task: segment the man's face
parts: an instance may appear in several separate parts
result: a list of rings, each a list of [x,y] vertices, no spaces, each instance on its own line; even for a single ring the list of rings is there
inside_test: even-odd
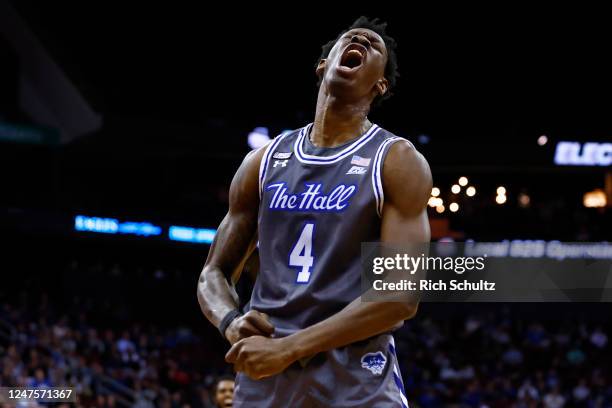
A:
[[[363,28],[356,28],[348,31],[341,36],[330,51],[328,57],[320,62],[317,68],[317,74],[323,77],[323,86],[327,86],[331,92],[343,96],[349,96],[353,98],[359,98],[368,95],[376,96],[386,92],[388,84],[384,74],[388,56],[386,46],[381,36],[371,30]]]
[[[218,407],[227,408],[232,407],[233,403],[234,385],[234,381],[230,380],[224,380],[219,382],[216,388],[215,393],[215,402]]]

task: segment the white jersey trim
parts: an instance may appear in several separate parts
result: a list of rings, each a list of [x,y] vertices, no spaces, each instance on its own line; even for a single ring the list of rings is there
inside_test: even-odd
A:
[[[261,160],[259,170],[259,197],[261,198],[263,191],[263,186],[265,179],[266,172],[268,163],[271,156],[274,152],[281,140],[290,134],[295,132],[287,132],[276,137],[267,147]]]
[[[384,191],[382,181],[382,168],[384,160],[383,159],[384,153],[386,148],[394,143],[404,139],[400,137],[392,137],[385,140],[378,148],[375,155],[372,173],[372,183],[374,194],[376,201],[376,208],[378,216],[382,216],[382,212],[384,203]]]
[[[294,151],[297,158],[300,162],[307,164],[327,165],[336,163],[355,153],[375,136],[381,129],[378,125],[373,124],[367,132],[361,136],[354,142],[341,151],[333,155],[327,156],[319,156],[306,154],[303,149],[303,145],[312,125],[312,123],[303,128],[294,144]]]

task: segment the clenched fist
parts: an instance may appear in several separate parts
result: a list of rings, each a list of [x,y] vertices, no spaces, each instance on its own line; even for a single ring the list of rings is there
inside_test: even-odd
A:
[[[235,343],[228,352],[225,357],[226,362],[234,364],[235,371],[241,371],[251,378],[256,380],[277,374],[281,372],[296,360],[297,355],[289,337],[279,338],[268,338],[260,336],[253,336],[241,340]]]
[[[264,313],[254,310],[250,310],[249,312],[233,320],[227,328],[224,334],[227,340],[233,345],[240,340],[252,336],[259,336],[270,337],[274,332],[275,328],[271,323],[268,316]]]

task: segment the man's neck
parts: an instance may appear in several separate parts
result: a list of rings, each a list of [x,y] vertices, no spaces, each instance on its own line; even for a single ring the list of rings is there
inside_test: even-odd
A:
[[[345,143],[365,133],[372,125],[367,116],[370,105],[370,100],[363,100],[352,103],[348,103],[333,96],[320,92],[318,99],[314,123],[310,135],[310,139],[313,144],[318,147],[334,147]]]

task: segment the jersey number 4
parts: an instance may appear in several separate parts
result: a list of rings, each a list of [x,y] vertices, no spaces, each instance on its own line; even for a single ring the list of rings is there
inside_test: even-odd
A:
[[[308,283],[311,275],[311,269],[314,263],[314,258],[312,255],[312,244],[314,228],[314,223],[306,223],[296,243],[290,253],[289,258],[289,266],[301,268],[297,276],[296,283]]]

